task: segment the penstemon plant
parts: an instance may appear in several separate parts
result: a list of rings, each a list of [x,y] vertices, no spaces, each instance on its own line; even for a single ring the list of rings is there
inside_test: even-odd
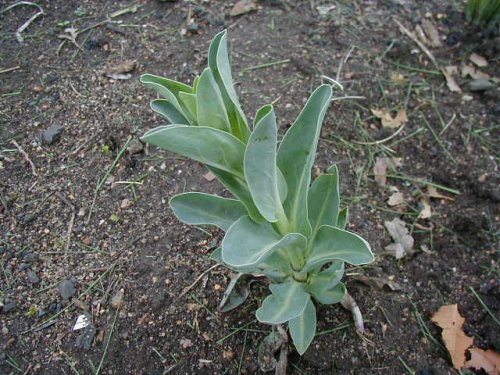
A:
[[[342,302],[346,294],[346,287],[341,281],[344,271],[344,264],[360,265],[372,262],[373,256],[369,244],[358,235],[345,230],[349,209],[339,207],[339,175],[335,164],[311,183],[311,173],[322,123],[332,97],[332,87],[324,83],[313,92],[296,120],[278,146],[278,129],[273,105],[267,105],[257,110],[252,131],[241,108],[232,80],[227,47],[227,38],[225,30],[215,36],[210,45],[207,68],[195,79],[192,86],[150,74],[141,76],[142,83],[156,90],[162,98],[151,101],[151,108],[166,118],[172,125],[157,127],[145,133],[141,140],[205,164],[236,199],[230,199],[198,192],[182,193],[171,198],[170,205],[179,220],[190,225],[212,225],[220,228],[226,232],[220,248],[216,249],[211,257],[238,274],[263,275],[269,280],[271,294],[266,297],[256,312],[257,321],[274,325],[287,324],[296,350],[303,355],[316,334],[316,303],[331,304]]]

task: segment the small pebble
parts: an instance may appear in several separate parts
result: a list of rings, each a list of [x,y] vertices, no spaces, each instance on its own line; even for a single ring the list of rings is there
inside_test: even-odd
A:
[[[122,308],[124,304],[124,291],[125,290],[121,289],[119,291],[115,293],[110,302],[112,307],[117,310]]]
[[[14,300],[10,300],[12,301],[7,301],[4,303],[3,310],[4,313],[8,313],[12,311],[17,307],[17,302]]]
[[[34,271],[30,270],[28,270],[27,273],[28,280],[33,284],[37,284],[40,280],[38,276]]]
[[[47,129],[42,133],[42,142],[47,145],[50,145],[54,143],[59,140],[64,129],[63,127],[58,125],[54,125]]]
[[[70,280],[63,280],[59,285],[58,289],[61,296],[65,301],[69,300],[76,292],[76,289],[74,283]]]

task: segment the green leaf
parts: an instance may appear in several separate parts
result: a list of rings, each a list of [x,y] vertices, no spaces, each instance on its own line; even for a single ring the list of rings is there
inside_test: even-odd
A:
[[[346,226],[348,221],[349,211],[348,207],[346,207],[341,210],[340,211],[338,217],[336,228],[337,226],[337,228],[345,230]]]
[[[141,139],[146,142],[153,144],[161,148],[183,155],[212,167],[218,168],[243,178],[243,159],[245,147],[243,143],[228,133],[208,127],[201,126],[175,125],[157,127],[147,132]]]
[[[285,178],[283,174],[279,168],[277,168],[277,172],[278,176],[277,175],[278,183],[278,187],[280,199],[281,203],[283,203],[286,199],[288,193],[288,189],[287,184]]]
[[[184,107],[186,115],[190,118],[192,124],[194,125],[198,125],[197,120],[197,102],[196,95],[192,93],[179,92],[179,98],[180,104]]]
[[[187,224],[196,225],[214,225],[226,231],[236,221],[247,213],[243,205],[237,200],[224,198],[203,193],[193,192],[189,192],[174,196],[169,203],[174,213],[179,220]]]
[[[266,220],[270,222],[277,222],[285,217],[279,194],[277,169],[276,164],[277,126],[274,111],[272,105],[267,105],[259,110],[256,116],[259,120],[254,127],[247,144],[244,159],[244,172],[247,183],[253,199],[259,211]]]
[[[209,169],[232,194],[241,201],[241,202],[246,208],[249,215],[253,220],[257,222],[261,222],[264,220],[254,203],[247,185],[245,180],[223,170],[212,167],[209,167]]]
[[[316,293],[312,293],[314,299],[320,303],[328,305],[329,304],[333,304],[341,302],[344,298],[346,292],[346,288],[344,284],[340,282],[335,286],[333,288],[327,289],[322,290]]]
[[[197,117],[197,121],[198,125],[206,126],[228,132],[231,132],[231,128],[222,96],[210,68],[206,68],[201,75],[198,85],[196,95]]]
[[[344,272],[344,261],[336,260],[330,265],[325,269],[313,276],[308,286],[308,291],[314,295],[320,293],[326,289],[330,289],[334,287],[339,283],[343,276]]]
[[[293,280],[288,282],[280,284],[271,284],[270,287],[272,294],[264,299],[261,307],[256,312],[256,316],[259,321],[263,323],[274,324],[281,324],[291,320],[302,314],[310,300],[310,295],[304,291],[304,285]]]
[[[150,106],[153,110],[163,116],[172,124],[176,124],[189,125],[190,123],[178,109],[169,101],[165,99],[158,99],[151,101]]]
[[[243,267],[253,266],[262,262],[268,257],[280,249],[289,249],[305,248],[307,241],[305,237],[298,233],[290,233],[282,237],[274,230],[271,224],[267,222],[261,223],[257,223],[253,221],[247,216],[243,216],[230,227],[225,236],[222,242],[222,257],[224,262],[230,266]]]
[[[247,274],[241,273],[233,274],[232,273],[230,282],[227,286],[223,296],[219,304],[218,309],[219,311],[224,313],[232,310],[236,308],[245,302],[248,297],[250,293],[250,285],[252,281],[252,276]]]
[[[313,93],[295,122],[285,135],[278,150],[277,163],[284,175],[288,186],[288,196],[284,203],[284,208],[291,225],[291,231],[303,233],[307,238],[311,233],[311,226],[308,219],[307,196],[311,178],[311,170],[314,160],[322,122],[331,99],[332,93],[331,85],[320,85]]]
[[[163,96],[162,87],[166,89],[173,94],[178,98],[179,91],[180,92],[192,93],[193,89],[188,85],[172,80],[162,77],[150,74],[143,74],[140,78],[141,83],[156,90],[159,94]]]
[[[313,239],[318,230],[323,225],[327,225],[336,226],[338,218],[340,197],[339,188],[338,171],[335,166],[329,170],[329,174],[325,174],[321,175],[315,179],[309,191],[308,200],[309,219],[312,226],[312,237]]]
[[[309,298],[309,300],[302,314],[295,318],[289,321],[289,326],[290,334],[292,338],[294,345],[300,355],[304,354],[310,345],[315,335],[316,331],[316,310],[313,302]]]
[[[245,143],[248,140],[250,133],[246,118],[240,106],[237,94],[234,88],[231,72],[227,44],[227,38],[226,31],[222,31],[213,38],[209,49],[208,62],[217,83],[220,89],[227,111],[231,125],[231,133]]]
[[[322,225],[319,229],[312,245],[312,251],[302,271],[308,271],[320,267],[326,263],[335,260],[341,260],[354,265],[360,265],[372,262],[374,258],[369,245],[365,240],[358,235],[341,229],[326,225]]]

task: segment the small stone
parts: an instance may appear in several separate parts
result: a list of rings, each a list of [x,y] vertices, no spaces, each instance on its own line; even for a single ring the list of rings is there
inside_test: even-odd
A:
[[[135,138],[130,142],[130,144],[127,149],[127,150],[131,155],[140,153],[143,151],[144,147],[143,143],[139,140],[140,139]]]
[[[123,199],[121,203],[120,208],[123,210],[128,209],[131,205],[131,201],[128,199]]]
[[[469,89],[472,91],[485,91],[490,89],[495,88],[495,84],[486,79],[474,79],[476,80],[472,80],[469,84]]]
[[[194,34],[198,33],[199,27],[199,25],[195,22],[191,22],[187,27],[187,32]]]
[[[54,125],[49,128],[42,133],[42,142],[47,145],[50,145],[58,141],[64,129],[63,127],[58,125]]]
[[[182,338],[180,341],[180,344],[183,349],[186,349],[192,347],[193,345],[192,341],[190,339],[186,339]]]
[[[70,280],[63,280],[59,285],[58,289],[61,296],[65,301],[67,301],[76,293],[76,289],[74,283]]]
[[[90,236],[86,236],[82,238],[82,243],[87,246],[91,246],[93,242],[92,238]]]
[[[0,246],[0,255],[2,255],[6,252],[6,248],[4,246]]]
[[[89,324],[88,326],[84,328],[80,335],[77,338],[75,342],[75,347],[81,348],[86,350],[90,349],[91,346],[96,332],[96,328],[93,324]]]
[[[7,301],[4,303],[3,310],[4,313],[8,313],[12,311],[17,307],[17,302],[14,300],[10,300],[12,301]]]
[[[22,258],[23,262],[29,263],[33,263],[37,262],[38,259],[38,255],[33,253],[25,253]]]
[[[30,270],[28,270],[27,273],[28,280],[33,284],[37,284],[40,280],[38,276],[34,271]]]
[[[119,291],[115,293],[110,302],[112,307],[117,310],[122,308],[124,304],[124,291],[125,290],[121,289]]]
[[[234,359],[236,355],[235,352],[231,351],[223,351],[223,358],[229,361],[233,360]]]
[[[61,310],[61,305],[59,303],[53,302],[48,306],[48,312],[52,314],[54,314]]]

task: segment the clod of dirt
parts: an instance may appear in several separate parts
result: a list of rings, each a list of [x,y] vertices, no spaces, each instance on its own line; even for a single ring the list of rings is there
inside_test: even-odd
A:
[[[74,283],[70,280],[63,280],[59,285],[58,289],[61,296],[65,301],[67,301],[76,293],[76,289]]]
[[[139,140],[139,139],[135,138],[130,142],[130,144],[127,149],[128,153],[132,155],[135,154],[141,153],[143,151],[144,147],[143,143]]]
[[[412,255],[414,252],[413,245],[414,247],[414,239],[409,233],[406,227],[406,223],[399,219],[400,218],[396,218],[391,221],[385,221],[384,225],[395,243],[389,245],[384,248],[389,254],[393,255],[396,259],[400,259],[407,255]]]
[[[55,125],[50,127],[42,133],[42,142],[47,145],[51,145],[59,140],[61,136],[64,129],[63,127],[58,125]]]

